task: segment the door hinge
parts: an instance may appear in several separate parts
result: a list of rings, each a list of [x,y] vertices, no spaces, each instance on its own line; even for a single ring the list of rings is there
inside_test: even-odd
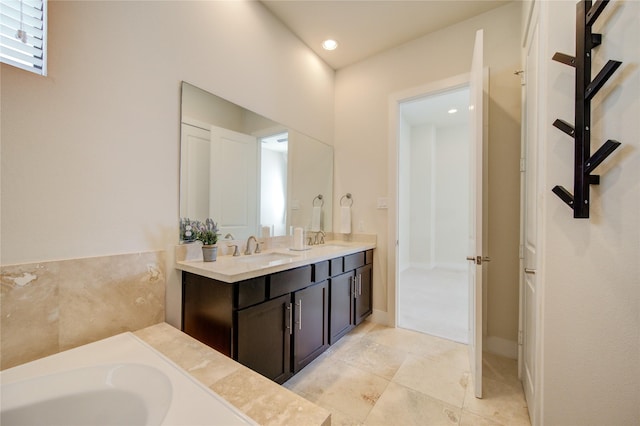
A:
[[[523,332],[524,331],[520,330],[518,332],[518,345],[523,345]]]
[[[521,244],[519,247],[519,259],[524,259],[524,245]]]
[[[520,161],[520,172],[525,172],[526,170],[526,160],[525,158],[521,158]]]

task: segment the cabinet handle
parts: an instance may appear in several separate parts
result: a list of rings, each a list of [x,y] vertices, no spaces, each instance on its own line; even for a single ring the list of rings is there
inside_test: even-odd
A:
[[[357,289],[355,281],[355,277],[351,276],[349,278],[350,287],[350,291],[353,297],[356,298],[357,298]]]
[[[298,327],[300,331],[302,328],[302,299],[300,299],[299,302],[300,303],[296,302],[296,305],[299,306],[299,316]]]
[[[362,293],[362,276],[360,273],[358,276],[358,293],[360,297]]]
[[[292,335],[293,333],[293,308],[291,303],[289,303],[287,307],[289,320],[288,327],[287,327],[289,330],[289,334]]]

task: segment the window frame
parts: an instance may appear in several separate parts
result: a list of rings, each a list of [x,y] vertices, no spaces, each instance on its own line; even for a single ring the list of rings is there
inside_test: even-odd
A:
[[[47,76],[47,60],[48,0],[0,0],[0,62],[9,65],[43,76]],[[26,29],[26,42],[19,38],[19,30]],[[29,10],[35,11],[42,16],[36,17],[28,13]],[[24,8],[28,8],[27,13],[23,13]],[[16,28],[18,24],[21,28]]]

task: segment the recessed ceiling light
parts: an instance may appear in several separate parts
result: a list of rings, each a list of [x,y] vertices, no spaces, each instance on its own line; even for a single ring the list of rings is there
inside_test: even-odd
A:
[[[457,112],[458,110],[455,108],[453,108],[449,110],[448,111],[449,114],[453,114]]]
[[[336,49],[338,45],[337,41],[331,39],[327,39],[322,43],[322,47],[326,50],[334,50]]]

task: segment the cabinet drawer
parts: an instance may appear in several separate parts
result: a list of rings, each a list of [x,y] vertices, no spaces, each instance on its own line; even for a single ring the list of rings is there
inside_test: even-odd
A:
[[[365,253],[365,264],[371,264],[373,261],[373,250],[367,250]]]
[[[264,301],[266,298],[266,278],[263,276],[236,283],[235,306],[238,310]]]
[[[329,261],[323,261],[313,265],[313,275],[312,280],[317,283],[326,280],[329,276]]]
[[[340,257],[339,258],[335,258],[330,260],[330,276],[335,276],[340,274],[344,272],[344,264],[343,259],[344,258]]]
[[[275,273],[270,276],[270,281],[268,295],[269,299],[307,287],[311,282],[311,265],[309,265],[294,269]]]
[[[361,252],[359,253],[352,254],[344,257],[344,271],[348,271],[356,269],[364,265],[365,263],[365,252]]]

